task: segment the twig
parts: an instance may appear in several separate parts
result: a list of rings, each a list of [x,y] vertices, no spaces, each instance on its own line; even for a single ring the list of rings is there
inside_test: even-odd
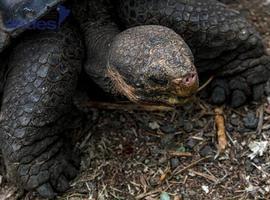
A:
[[[81,105],[89,108],[93,108],[109,110],[127,110],[146,111],[154,112],[158,111],[163,112],[173,111],[176,110],[172,107],[163,106],[149,105],[143,105],[128,103],[116,103],[100,102],[92,101],[88,101],[81,104]]]
[[[229,132],[226,131],[226,135],[229,139],[229,140],[232,144],[234,147],[236,143],[237,142],[233,140],[232,137]]]
[[[261,166],[257,166],[256,164],[252,162],[251,164],[261,172],[267,176],[268,178],[270,175],[270,174],[263,170]]]
[[[160,183],[164,182],[169,175],[171,174],[171,170],[168,168],[167,168],[164,173],[160,176],[160,180],[159,178]]]
[[[170,156],[181,157],[190,157],[193,155],[189,152],[184,152],[172,151],[168,151],[168,153]]]
[[[80,146],[79,147],[80,150],[82,150],[88,142],[92,135],[92,132],[89,132],[88,134],[82,142]]]
[[[143,199],[148,196],[158,193],[162,192],[162,189],[155,189],[157,190],[153,190],[149,192],[141,194],[135,197],[135,199],[139,200],[142,199]]]
[[[215,110],[216,116],[215,114],[215,119],[217,131],[218,141],[218,148],[220,152],[224,152],[224,151],[226,148],[227,144],[226,133],[225,124],[225,120],[223,114],[223,110],[220,108],[216,108]]]
[[[263,130],[269,130],[270,128],[270,124],[267,124],[263,126],[262,129]]]
[[[212,157],[213,156],[206,156],[208,157],[204,157],[192,163],[181,169],[180,168],[179,170],[180,166],[175,169],[172,173],[172,176],[180,174],[194,166],[195,166],[199,163],[203,161]]]
[[[212,175],[205,174],[200,172],[195,171],[191,169],[189,169],[190,172],[196,175],[200,176],[213,182],[216,183],[218,182],[218,179]]]
[[[197,92],[199,92],[205,88],[214,78],[214,76],[211,76],[202,86],[198,88]]]

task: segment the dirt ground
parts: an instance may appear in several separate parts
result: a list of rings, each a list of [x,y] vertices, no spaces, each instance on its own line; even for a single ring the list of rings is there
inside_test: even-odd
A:
[[[258,104],[254,103],[238,109],[223,108],[227,133],[228,145],[224,153],[219,153],[215,118],[214,107],[198,99],[194,104],[185,106],[178,110],[163,112],[154,112],[123,110],[108,110],[94,109],[93,111],[96,122],[78,145],[82,151],[81,171],[79,175],[71,184],[71,190],[57,198],[64,200],[134,200],[153,200],[157,199],[168,200],[229,199],[270,199],[270,152],[267,146],[270,141],[270,112],[265,103]],[[263,0],[238,0],[229,5],[237,9],[255,24],[264,37],[266,43],[270,51],[270,5]],[[0,175],[0,199],[15,199],[18,193],[14,187],[7,185]],[[33,194],[25,194],[19,199],[39,199]],[[261,152],[261,156],[257,155],[252,159],[253,154],[251,150]]]

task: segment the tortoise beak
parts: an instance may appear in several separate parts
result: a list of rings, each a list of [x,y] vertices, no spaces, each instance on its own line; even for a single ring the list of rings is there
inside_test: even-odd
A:
[[[198,91],[199,83],[198,74],[196,73],[190,73],[184,76],[184,77],[173,79],[171,83],[172,83],[172,88],[175,94],[180,96],[183,97],[187,97],[191,96],[196,93],[197,89]]]

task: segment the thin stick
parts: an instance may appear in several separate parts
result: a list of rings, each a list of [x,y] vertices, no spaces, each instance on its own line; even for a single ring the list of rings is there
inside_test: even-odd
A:
[[[174,151],[170,151],[167,153],[171,156],[180,157],[190,157],[193,155],[189,152],[182,152]]]
[[[194,166],[203,161],[212,157],[213,156],[206,156],[208,157],[204,157],[194,162],[179,170],[179,168],[180,166],[175,169],[172,174],[173,175],[171,176],[180,174]]]
[[[135,197],[135,199],[137,199],[138,200],[143,199],[148,196],[159,193],[163,190],[161,189],[155,189],[157,190],[149,191],[151,192],[141,194]]]
[[[206,174],[192,170],[191,168],[189,171],[194,174],[200,176],[213,182],[215,183],[219,180],[217,178],[211,175]]]
[[[82,103],[82,106],[85,106],[89,108],[93,108],[109,110],[128,110],[133,111],[131,110],[142,111],[147,111],[154,112],[158,111],[163,112],[173,111],[176,110],[172,107],[163,106],[149,105],[143,105],[128,103],[113,103],[103,102],[90,101]]]
[[[206,86],[210,84],[210,83],[214,78],[214,76],[211,76],[202,86],[198,88],[197,92],[199,92],[205,88]]]

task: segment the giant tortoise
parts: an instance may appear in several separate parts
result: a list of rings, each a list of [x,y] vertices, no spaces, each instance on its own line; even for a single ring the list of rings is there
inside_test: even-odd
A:
[[[51,30],[43,26],[36,28],[36,23],[43,24],[49,19],[56,20],[55,8],[62,1],[56,0],[4,0],[0,2],[1,14],[0,38],[2,81],[3,89],[0,122],[1,135],[0,144],[9,178],[21,188],[31,191],[36,191],[43,197],[54,198],[57,193],[65,191],[69,186],[68,181],[76,176],[78,163],[63,133],[66,119],[70,116],[74,94],[77,88],[77,83],[83,73],[87,74],[105,92],[114,96],[123,96],[134,102],[144,104],[154,104],[174,106],[189,101],[198,89],[198,77],[203,81],[212,76],[216,78],[208,88],[209,100],[219,104],[226,102],[236,107],[252,99],[257,100],[263,95],[265,84],[270,74],[270,59],[265,50],[263,42],[258,32],[236,11],[230,9],[216,0],[125,0],[107,1],[91,0],[70,0],[64,5],[72,10],[72,15],[55,29]],[[85,82],[84,87],[89,83]]]

